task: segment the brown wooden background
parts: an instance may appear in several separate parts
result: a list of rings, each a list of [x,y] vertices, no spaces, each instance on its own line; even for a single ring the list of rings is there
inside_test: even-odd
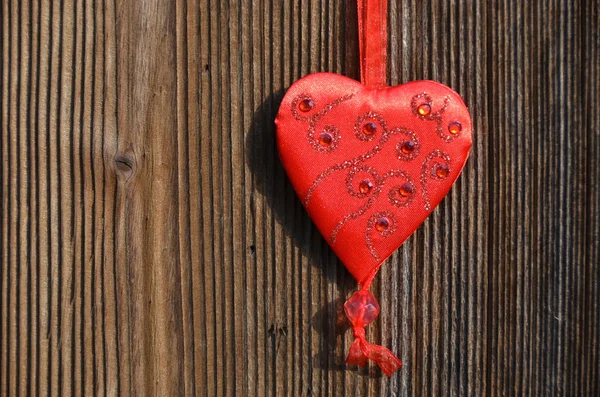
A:
[[[374,285],[383,313],[368,329],[369,339],[392,348],[406,364],[388,380],[377,368],[358,369],[342,364],[352,338],[345,328],[340,304],[355,290],[355,283],[320,236],[292,190],[275,152],[273,120],[284,91],[297,78],[316,71],[331,71],[358,78],[356,3],[342,0],[241,0],[3,0],[1,10],[1,136],[0,396],[51,395],[152,395],[163,396],[462,395],[600,396],[600,5],[597,0],[469,1],[447,0],[391,1],[389,12],[389,84],[435,78],[460,92],[472,112],[475,129],[473,154],[457,184],[437,210],[383,267]]]

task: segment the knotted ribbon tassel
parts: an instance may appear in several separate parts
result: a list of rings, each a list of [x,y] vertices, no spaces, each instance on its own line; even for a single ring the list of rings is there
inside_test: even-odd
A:
[[[375,297],[366,289],[361,289],[352,295],[344,304],[345,313],[353,326],[353,331],[355,339],[350,348],[346,361],[347,364],[355,364],[361,366],[365,366],[368,359],[374,360],[388,377],[402,366],[402,362],[388,349],[382,346],[369,343],[366,339],[364,327],[373,321],[378,315],[380,311],[379,305]]]

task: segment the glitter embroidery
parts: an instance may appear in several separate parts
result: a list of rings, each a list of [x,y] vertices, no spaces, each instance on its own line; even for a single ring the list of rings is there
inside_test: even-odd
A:
[[[405,171],[399,170],[391,170],[380,178],[376,179],[376,188],[373,190],[369,199],[363,206],[356,211],[345,216],[336,226],[333,230],[330,237],[332,243],[334,243],[338,234],[341,229],[348,221],[356,219],[366,212],[373,204],[376,200],[383,188],[387,179],[392,178],[400,177],[404,179],[406,184],[408,183],[414,186],[413,182],[409,175]],[[378,177],[373,169],[369,167],[356,167],[350,171],[347,180],[347,187],[350,191],[353,187],[351,183],[348,186],[348,181],[351,177],[352,174],[362,170],[368,170],[368,172],[372,172],[374,177]],[[361,197],[367,196],[365,194]],[[391,194],[391,190],[388,194]]]
[[[337,127],[330,125],[325,126],[323,130],[320,133],[318,137],[315,137],[315,131],[314,126],[311,125],[312,128],[309,128],[308,135],[307,134],[308,140],[315,150],[325,153],[330,152],[336,149],[340,140],[340,135],[339,130]]]
[[[456,136],[445,132],[443,126],[443,118],[442,116],[450,101],[450,97],[448,96],[444,97],[444,104],[438,111],[434,112],[432,111],[433,105],[431,96],[424,92],[414,96],[411,101],[411,107],[414,114],[419,118],[423,120],[432,121],[436,121],[436,132],[441,139],[448,143],[453,141]],[[428,111],[423,112],[423,106],[427,107]]]
[[[291,108],[292,113],[295,119],[299,120],[300,121],[310,121],[312,117],[313,116],[304,116],[299,113],[299,106],[301,102],[307,100],[312,102],[313,103],[313,107],[311,111],[305,112],[302,113],[311,113],[311,112],[314,107],[314,102],[312,99],[312,97],[306,94],[301,94],[292,101]]]
[[[348,94],[343,96],[324,106],[324,108],[310,116],[315,108],[315,102],[312,97],[306,94],[301,94],[292,101],[291,107],[291,111],[295,119],[305,122],[309,122],[307,134],[307,138],[312,147],[316,150],[322,153],[327,153],[335,150],[338,146],[341,136],[338,128],[332,125],[328,125],[315,137],[316,127],[321,118],[331,111],[335,107],[344,102],[352,98],[354,94]],[[304,110],[300,109],[301,105],[308,101],[310,104],[309,110]],[[308,116],[304,116],[300,113],[308,113]]]
[[[380,257],[375,248],[373,243],[371,234],[374,229],[380,233],[383,237],[387,237],[395,232],[397,223],[395,217],[391,212],[387,211],[384,211],[377,213],[370,217],[367,226],[365,237],[366,244],[369,251],[375,260],[379,261]],[[381,218],[386,218],[391,224],[384,230],[376,230],[376,224]]]
[[[414,183],[411,180],[404,185],[398,185],[391,188],[388,194],[388,198],[390,202],[393,206],[399,207],[403,207],[407,206],[412,202],[414,198],[414,194],[416,190]],[[404,195],[402,192],[405,190],[409,190],[408,195]]]
[[[422,193],[425,203],[425,210],[430,211],[431,207],[427,185],[428,178],[434,178],[440,180],[445,179],[450,172],[450,157],[444,152],[440,150],[435,150],[428,154],[423,163],[421,171],[420,180]],[[447,168],[447,175],[442,178],[437,174],[436,170],[440,163],[439,161],[435,161],[432,167],[432,161],[435,159],[439,159]]]
[[[377,133],[375,122],[380,125],[384,133],[388,132],[384,118],[380,115],[376,113],[372,112],[367,112],[359,117],[356,122],[354,128],[356,137],[361,140],[366,141],[370,141],[374,139]],[[366,121],[370,121],[369,123],[365,123]]]
[[[357,173],[362,172],[368,173],[371,177],[373,182],[378,185],[379,176],[378,175],[374,168],[366,166],[362,166],[358,167],[353,167],[348,174],[346,180],[346,187],[349,194],[355,197],[360,198],[366,197],[370,192],[366,192],[356,191],[354,188],[354,179]]]
[[[415,135],[410,130],[403,128],[396,128],[383,132],[379,141],[373,148],[362,155],[332,166],[328,168],[320,174],[317,177],[309,189],[304,200],[304,205],[308,206],[313,193],[321,182],[333,173],[360,164],[360,163],[373,157],[382,150],[385,144],[390,138],[392,135],[409,133]]]
[[[416,134],[410,130],[403,128],[400,127],[392,129],[392,134],[400,134],[405,135],[409,138],[400,142],[396,145],[396,152],[398,159],[405,161],[410,161],[417,157],[420,149],[419,140]]]
[[[348,221],[353,220],[359,217],[365,213],[373,204],[376,200],[379,195],[381,188],[379,187],[374,191],[372,195],[366,203],[358,210],[343,217],[333,230],[330,237],[332,243],[335,243],[338,234],[341,229]]]
[[[369,111],[358,117],[354,125],[354,135],[362,141],[368,142],[378,139],[377,143],[362,155],[331,166],[320,173],[309,188],[303,203],[307,207],[316,188],[333,173],[349,169],[345,182],[348,194],[359,199],[367,199],[359,209],[343,217],[332,230],[330,237],[331,242],[335,243],[338,234],[345,224],[364,215],[373,205],[381,193],[388,178],[402,178],[402,182],[394,184],[387,193],[387,198],[390,205],[400,208],[409,206],[414,200],[417,190],[414,181],[404,170],[391,170],[380,177],[374,168],[360,164],[380,153],[392,136],[397,135],[406,137],[396,144],[396,155],[399,161],[411,161],[419,157],[421,147],[418,136],[411,130],[403,127],[389,129],[383,116],[374,112]],[[302,93],[292,101],[291,110],[295,119],[308,123],[307,136],[308,141],[315,150],[324,153],[331,152],[337,148],[341,139],[341,133],[335,125],[328,125],[317,131],[317,125],[321,119],[335,107],[352,98],[353,94],[344,95],[316,111],[314,98]],[[454,131],[446,132],[443,128],[443,115],[450,101],[448,96],[443,99],[445,105],[434,111],[432,97],[424,92],[413,96],[411,103],[412,113],[422,121],[435,121],[437,135],[449,144],[458,134]],[[431,210],[431,205],[427,183],[430,178],[440,180],[446,179],[450,172],[450,157],[442,150],[435,150],[427,155],[422,164],[420,178],[421,191],[427,212]],[[384,211],[371,216],[368,221],[365,236],[367,246],[372,256],[378,260],[379,256],[375,249],[372,239],[373,228],[384,237],[391,235],[396,229],[397,223],[393,213]],[[355,179],[362,173],[364,176],[357,188]]]

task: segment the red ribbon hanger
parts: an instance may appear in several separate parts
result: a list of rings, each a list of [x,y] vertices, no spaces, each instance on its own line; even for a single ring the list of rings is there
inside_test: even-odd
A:
[[[358,12],[358,25],[361,81],[364,85],[379,88],[386,86],[387,52],[387,0],[357,0]]]
[[[386,87],[387,51],[387,0],[357,0],[358,12],[358,25],[361,81],[364,85],[376,88]],[[367,342],[364,327],[374,320],[379,313],[379,306],[377,300],[368,290],[375,273],[373,273],[364,284],[360,285],[360,290],[347,300],[344,306],[346,314],[352,324],[355,339],[350,348],[347,358],[345,363],[365,366],[368,358],[375,361],[383,371],[389,376],[402,366],[402,362],[387,348]]]

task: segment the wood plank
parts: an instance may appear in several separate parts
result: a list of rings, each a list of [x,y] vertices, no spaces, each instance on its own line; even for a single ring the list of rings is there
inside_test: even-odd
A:
[[[0,9],[1,62],[0,361],[0,395],[344,395],[600,395],[600,111],[600,4],[597,0],[476,2],[437,0],[389,2],[388,82],[393,85],[417,79],[435,79],[459,91],[473,114],[474,132],[473,153],[455,187],[420,229],[386,262],[372,286],[383,313],[367,330],[370,339],[391,348],[405,363],[401,370],[388,379],[376,367],[356,368],[343,363],[353,337],[344,322],[343,303],[357,286],[313,225],[290,185],[276,153],[273,122],[285,90],[297,79],[311,72],[328,71],[358,78],[356,2],[325,1],[119,0],[3,0]]]

